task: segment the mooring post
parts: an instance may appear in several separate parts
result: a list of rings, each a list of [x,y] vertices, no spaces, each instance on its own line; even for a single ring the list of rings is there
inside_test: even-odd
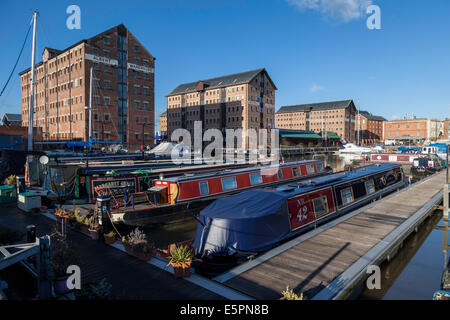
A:
[[[100,196],[98,197],[97,198],[97,207],[96,205],[97,216],[101,231],[105,234],[111,231],[112,227],[111,222],[109,217],[110,213],[110,199],[112,199],[108,196]]]
[[[29,225],[26,227],[27,233],[27,243],[35,243],[36,241],[36,229],[35,225]]]
[[[42,300],[43,299],[50,299],[52,296],[51,276],[50,257],[50,236],[47,235],[39,238],[39,243],[38,243],[40,250],[36,260],[37,264],[38,280],[38,298]]]

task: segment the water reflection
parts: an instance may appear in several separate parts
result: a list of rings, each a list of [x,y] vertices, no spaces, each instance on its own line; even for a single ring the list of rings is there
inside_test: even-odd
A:
[[[449,248],[448,241],[448,235],[449,223],[448,219],[443,218],[443,225],[436,228],[441,231],[443,235],[442,240],[442,250],[444,258],[443,271],[442,270],[441,283],[440,290],[436,291],[433,297],[434,300],[450,300],[450,280],[449,271],[450,273],[449,267],[450,269],[448,258],[448,252]]]
[[[412,234],[404,241],[403,246],[393,259],[380,265],[381,273],[381,290],[370,290],[365,288],[360,295],[359,299],[368,300],[396,300],[400,299],[411,300],[430,300],[435,292],[440,286],[440,281],[442,270],[442,253],[441,249],[442,237],[442,232],[436,229],[436,225],[442,220],[442,212],[436,210],[424,222],[417,232]]]

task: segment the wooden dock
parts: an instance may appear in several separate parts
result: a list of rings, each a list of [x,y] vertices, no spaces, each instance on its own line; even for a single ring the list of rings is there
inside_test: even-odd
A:
[[[401,246],[404,239],[418,228],[423,221],[434,211],[435,206],[442,201],[442,188],[445,178],[445,171],[430,177],[407,188],[321,226],[286,243],[245,264],[239,266],[215,278],[216,281],[256,299],[279,299],[288,284],[295,292],[303,292],[308,299],[340,299],[353,298],[359,291],[368,275],[366,271],[368,266],[377,265],[393,256]]]

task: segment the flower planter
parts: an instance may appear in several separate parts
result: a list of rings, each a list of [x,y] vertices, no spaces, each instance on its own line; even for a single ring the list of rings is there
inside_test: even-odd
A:
[[[174,273],[175,278],[179,278],[188,277],[190,276],[190,262],[189,262],[187,267],[185,268],[184,268],[180,265],[172,265]]]
[[[66,293],[70,291],[70,290],[67,286],[67,281],[68,277],[58,277],[53,281],[53,285],[54,293],[57,295],[61,295]]]
[[[89,233],[89,227],[85,225],[81,224],[79,224],[79,230],[85,233]]]
[[[100,231],[96,230],[89,229],[89,232],[91,236],[92,240],[99,240],[99,232]]]
[[[113,236],[104,236],[105,242],[104,240],[105,244],[111,244],[115,243],[116,239],[115,235]]]
[[[155,253],[156,250],[151,250],[150,252],[146,253],[141,252],[133,250],[132,246],[128,245],[129,244],[124,244],[125,251],[143,261],[148,261],[152,258]]]

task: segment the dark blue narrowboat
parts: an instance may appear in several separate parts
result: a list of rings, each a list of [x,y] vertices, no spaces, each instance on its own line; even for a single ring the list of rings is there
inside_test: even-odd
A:
[[[436,172],[439,171],[444,168],[442,161],[439,157],[420,157],[414,159],[411,168],[411,173],[416,174],[424,173],[427,174],[431,174]]]
[[[392,164],[376,164],[333,174],[305,181],[286,184],[275,188],[255,189],[217,200],[201,211],[196,237],[193,246],[200,261],[211,261],[214,257],[255,255],[268,250],[291,238],[324,222],[349,212],[369,203],[373,200],[406,186],[408,182],[400,165]],[[196,267],[201,270],[201,262]]]

